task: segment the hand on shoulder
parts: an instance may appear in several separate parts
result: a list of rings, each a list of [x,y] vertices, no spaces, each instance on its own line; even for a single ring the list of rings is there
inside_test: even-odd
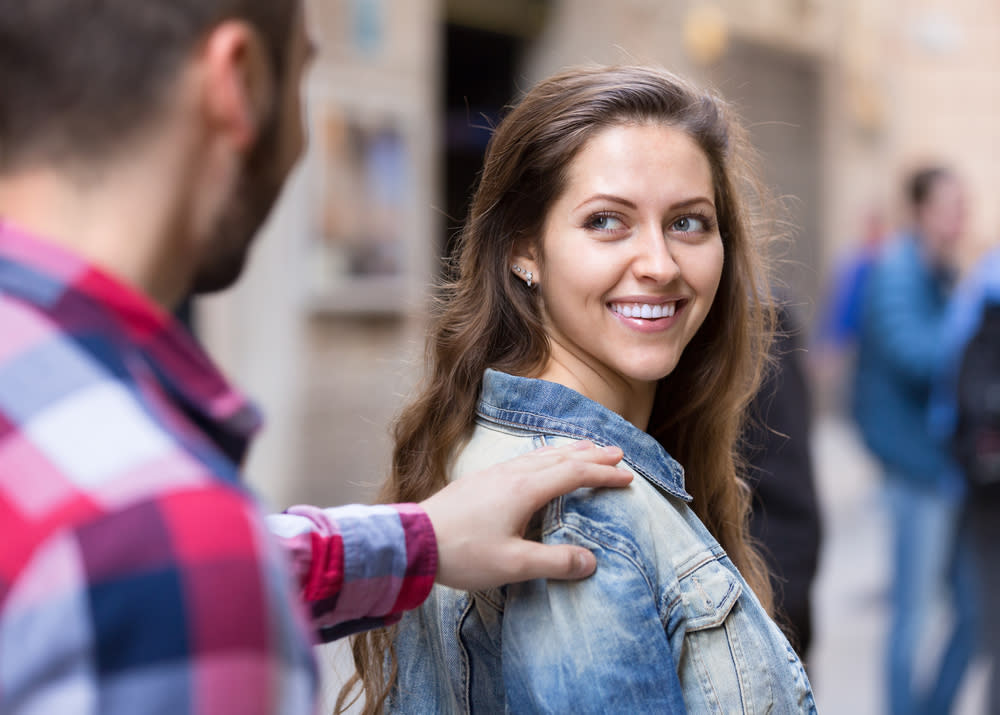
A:
[[[586,548],[564,545],[545,545],[523,539],[525,530],[533,514],[554,498],[579,488],[628,486],[632,479],[631,472],[616,466],[623,456],[618,447],[598,447],[587,440],[556,448],[545,447],[453,482],[421,504],[431,520],[438,541],[439,557],[438,583],[459,589],[476,590],[534,578],[574,579],[590,576],[596,567],[595,557]]]

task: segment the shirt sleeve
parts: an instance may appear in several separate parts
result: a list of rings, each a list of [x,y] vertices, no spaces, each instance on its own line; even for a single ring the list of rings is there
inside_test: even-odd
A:
[[[0,711],[5,714],[73,712],[82,715],[265,715],[276,712],[311,712],[318,682],[306,620],[294,599],[283,558],[270,541],[261,517],[245,495],[222,484],[173,492],[117,509],[55,533],[39,546],[19,574],[0,610]]]
[[[976,280],[964,282],[956,291],[948,308],[941,333],[942,359],[940,368],[933,383],[929,407],[929,423],[932,435],[944,442],[951,438],[956,428],[957,413],[956,396],[959,370],[963,350],[972,336],[981,317],[984,299],[982,287]]]
[[[929,279],[918,258],[908,252],[918,250],[912,246],[904,246],[877,265],[869,282],[869,299],[865,309],[869,335],[878,342],[882,356],[895,371],[915,384],[926,387],[936,375],[943,357],[941,339],[944,316],[943,311],[931,298],[927,283]]]
[[[437,571],[438,559],[437,544],[430,519],[419,506],[411,504],[373,506],[353,505],[323,509],[311,506],[295,506],[284,513],[268,516],[268,527],[289,556],[302,598],[310,607],[314,626],[321,641],[330,641],[359,631],[396,623],[403,613],[420,605],[431,591]]]
[[[625,551],[592,541],[573,529],[563,527],[545,538],[546,543],[573,543],[593,549],[599,565],[594,575],[580,582],[536,580],[508,586],[503,629],[503,678],[510,712],[570,712],[585,715],[611,712],[670,715],[686,712],[677,666],[658,609],[654,589],[638,563]]]

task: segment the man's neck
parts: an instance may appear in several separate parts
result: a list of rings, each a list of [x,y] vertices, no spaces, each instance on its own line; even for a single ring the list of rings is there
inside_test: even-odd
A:
[[[182,239],[186,227],[175,218],[181,214],[178,197],[172,197],[163,181],[144,173],[149,162],[135,162],[93,173],[47,168],[32,168],[0,175],[0,219],[63,247],[143,292],[167,310],[171,310],[184,296],[192,269],[181,252],[172,248],[185,245]]]

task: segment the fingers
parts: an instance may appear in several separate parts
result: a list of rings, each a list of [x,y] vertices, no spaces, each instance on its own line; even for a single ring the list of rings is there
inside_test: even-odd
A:
[[[623,456],[617,447],[601,447],[585,442],[538,450],[455,481],[421,503],[433,525],[439,548],[438,582],[455,588],[477,589],[509,582],[537,578],[571,579],[584,577],[593,572],[596,562],[592,554],[582,547],[563,545],[545,545],[521,539],[532,515],[554,498],[583,487],[624,487],[632,481],[631,471],[615,466]]]
[[[632,481],[633,475],[628,469],[616,467],[622,456],[621,449],[614,447],[606,447],[600,448],[592,446],[581,448],[570,445],[549,453],[553,461],[530,481],[530,488],[539,506],[561,495],[580,488],[625,487]]]
[[[559,447],[547,446],[540,448],[528,453],[524,458],[551,464],[556,464],[567,459],[613,465],[621,461],[623,454],[622,450],[616,446],[599,447],[589,440],[580,440]]]
[[[518,568],[509,578],[509,582],[514,582],[539,578],[566,580],[584,579],[594,573],[597,564],[595,556],[587,548],[567,545],[546,545],[524,541],[518,560]]]

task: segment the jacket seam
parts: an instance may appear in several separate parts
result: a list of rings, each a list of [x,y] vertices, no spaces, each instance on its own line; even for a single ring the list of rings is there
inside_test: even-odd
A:
[[[508,408],[501,408],[491,405],[495,409],[505,412],[539,418],[551,422],[567,426],[562,428],[548,425],[543,426],[531,426],[524,423],[478,412],[479,417],[487,421],[510,427],[517,427],[528,432],[541,430],[545,432],[568,437],[583,436],[593,441],[599,446],[606,446],[610,443],[606,439],[587,429],[582,428],[562,419],[538,413],[519,410],[512,410]]]

